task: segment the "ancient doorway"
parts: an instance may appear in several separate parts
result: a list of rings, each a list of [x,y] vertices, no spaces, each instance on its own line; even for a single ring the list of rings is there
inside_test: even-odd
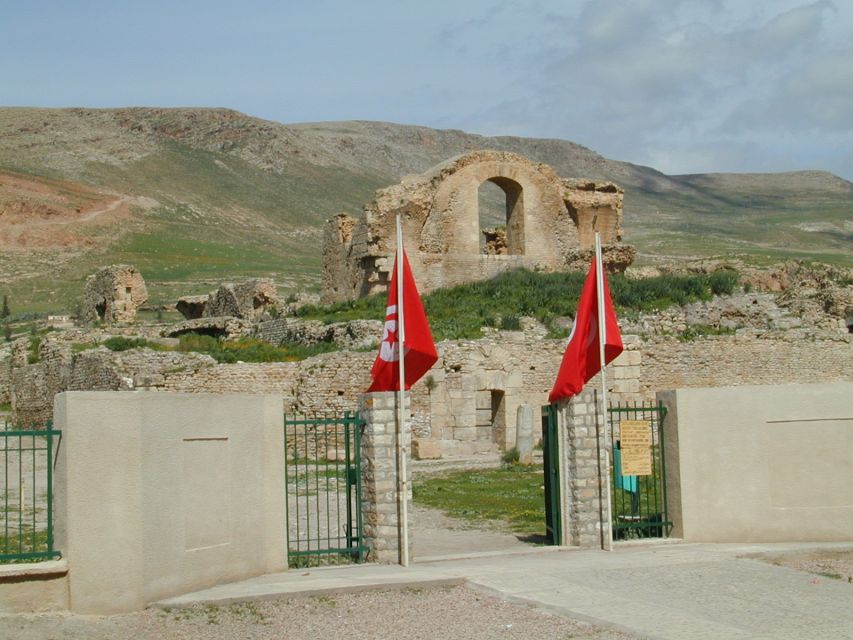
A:
[[[517,182],[505,177],[494,177],[482,182],[478,189],[478,211],[480,235],[480,253],[488,255],[524,255],[524,218],[523,187]]]

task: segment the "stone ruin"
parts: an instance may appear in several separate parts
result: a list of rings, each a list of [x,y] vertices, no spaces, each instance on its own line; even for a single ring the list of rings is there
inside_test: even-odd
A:
[[[203,318],[232,317],[252,321],[259,319],[263,314],[281,306],[274,282],[270,279],[257,278],[238,284],[225,283],[208,295],[184,296],[177,301],[176,308],[187,320],[191,320]]]
[[[103,267],[87,278],[80,310],[80,321],[89,324],[100,321],[109,324],[134,322],[137,310],[148,300],[148,292],[141,274],[135,267],[128,265],[112,265]]]
[[[420,289],[425,292],[466,282],[488,279],[516,267],[556,272],[587,267],[592,251],[595,230],[601,232],[606,269],[623,272],[634,259],[635,249],[622,243],[623,190],[613,183],[561,178],[548,166],[513,153],[492,151],[474,151],[447,161],[422,174],[404,177],[400,184],[376,191],[374,201],[364,206],[364,218],[360,220],[342,213],[327,222],[324,244],[323,303],[355,299],[387,288],[396,242],[395,214],[401,214],[405,248]],[[489,182],[502,191],[503,220],[486,224],[480,209],[480,187]]]

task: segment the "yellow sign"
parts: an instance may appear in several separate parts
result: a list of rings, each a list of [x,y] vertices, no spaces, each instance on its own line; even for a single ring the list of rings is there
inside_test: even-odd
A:
[[[622,476],[639,476],[652,475],[651,426],[649,421],[637,420],[621,420],[620,426]]]

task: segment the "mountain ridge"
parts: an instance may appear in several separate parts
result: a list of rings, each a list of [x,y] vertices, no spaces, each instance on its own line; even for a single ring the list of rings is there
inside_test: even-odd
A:
[[[625,241],[636,245],[644,262],[660,256],[700,257],[735,254],[763,261],[794,257],[851,264],[853,184],[828,172],[808,170],[778,174],[727,173],[667,175],[650,167],[609,159],[577,143],[551,138],[489,137],[457,130],[368,121],[283,124],[224,109],[135,107],[112,109],[37,109],[0,107],[0,170],[40,178],[76,182],[103,195],[126,198],[133,212],[117,233],[94,227],[83,233],[90,241],[72,249],[39,249],[0,258],[0,288],[35,309],[70,304],[85,276],[100,264],[119,261],[136,263],[148,281],[162,282],[161,298],[204,291],[211,282],[248,276],[274,276],[285,289],[315,288],[319,280],[322,221],[341,211],[357,214],[377,189],[398,182],[405,174],[420,173],[455,155],[482,148],[514,152],[551,165],[560,176],[615,181],[625,189]]]

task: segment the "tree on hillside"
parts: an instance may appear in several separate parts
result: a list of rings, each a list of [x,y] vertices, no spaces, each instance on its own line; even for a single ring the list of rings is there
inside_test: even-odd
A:
[[[0,313],[0,318],[7,318],[10,314],[8,303],[8,296],[3,294],[2,310]]]

